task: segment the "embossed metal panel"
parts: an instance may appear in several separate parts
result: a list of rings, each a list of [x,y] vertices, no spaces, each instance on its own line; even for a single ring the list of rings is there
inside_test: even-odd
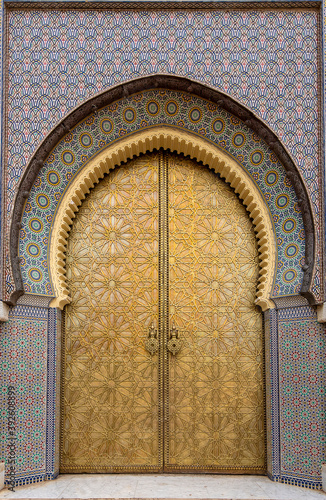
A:
[[[170,325],[175,322],[182,345],[176,356],[168,355],[167,381],[165,392],[167,403],[165,438],[165,470],[178,470],[246,472],[262,472],[265,466],[262,314],[254,307],[255,292],[258,276],[258,250],[252,224],[245,210],[234,193],[215,173],[188,160],[169,155],[169,313]]]
[[[144,334],[158,315],[158,155],[139,158],[125,166],[115,170],[98,184],[84,202],[78,213],[69,238],[67,257],[67,274],[72,301],[66,309],[65,320],[63,415],[61,465],[61,472],[90,472],[155,471],[160,470],[162,463],[162,450],[160,438],[160,409],[159,404],[162,379],[157,355],[152,357],[144,348]]]
[[[90,193],[78,213],[70,235],[67,256],[67,274],[72,301],[66,309],[63,371],[61,472],[181,471],[228,472],[263,472],[265,464],[262,318],[254,303],[258,272],[258,254],[254,232],[247,213],[232,190],[213,172],[193,161],[171,154],[161,152],[139,158],[115,170]]]

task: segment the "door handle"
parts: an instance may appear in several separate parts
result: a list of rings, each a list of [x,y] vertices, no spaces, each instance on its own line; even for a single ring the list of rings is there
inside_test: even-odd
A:
[[[173,324],[171,329],[170,332],[170,338],[168,342],[167,343],[167,349],[174,355],[176,355],[179,351],[182,345],[182,341],[179,337],[179,333],[174,324]]]
[[[157,329],[154,328],[154,324],[153,323],[149,329],[149,332],[148,337],[145,342],[145,347],[150,354],[152,355],[156,353],[159,347],[159,342],[157,338]]]

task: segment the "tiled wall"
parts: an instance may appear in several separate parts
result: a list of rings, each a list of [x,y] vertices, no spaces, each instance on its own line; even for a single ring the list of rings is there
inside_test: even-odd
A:
[[[267,427],[270,438],[267,444],[268,454],[268,473],[274,480],[316,488],[321,487],[321,464],[325,462],[326,456],[326,337],[325,325],[316,322],[316,311],[308,305],[297,307],[286,307],[265,312],[267,382],[266,386],[267,404]]]
[[[318,477],[320,483],[321,465],[325,461],[326,453],[326,333],[325,325],[316,322],[316,313],[310,306],[279,310],[278,316],[279,379],[280,383],[279,391],[280,425],[280,472],[282,479],[290,482],[294,480],[314,483]]]
[[[36,10],[13,10],[8,13],[8,120],[6,163],[8,176],[6,206],[9,219],[18,181],[34,151],[54,125],[74,107],[95,94],[113,85],[144,75],[159,73],[168,73],[192,78],[226,92],[251,109],[273,129],[295,159],[307,184],[316,218],[316,228],[320,230],[321,179],[318,170],[318,75],[317,60],[318,10],[197,10],[121,10],[117,11],[95,10]],[[6,263],[6,297],[13,291],[13,285],[9,259]],[[320,247],[314,292],[320,297]]]
[[[9,39],[8,148],[9,159],[8,163],[9,181],[8,201],[11,202],[17,180],[37,146],[54,125],[74,107],[101,90],[138,76],[160,73],[169,73],[192,78],[215,87],[238,99],[255,112],[274,130],[296,159],[308,184],[315,208],[318,213],[318,158],[317,11],[181,11],[30,11],[10,11],[8,22]]]
[[[321,176],[318,170],[318,79],[317,60],[318,12],[311,10],[274,10],[248,11],[145,11],[13,10],[8,15],[9,70],[6,150],[3,164],[7,166],[6,210],[9,217],[17,184],[33,152],[53,126],[74,107],[101,90],[135,77],[159,72],[186,76],[223,90],[251,109],[270,126],[284,143],[301,169],[310,193],[318,226],[321,214]],[[325,443],[325,422],[326,352],[324,327],[316,322],[316,312],[307,305],[271,311],[267,323],[270,327],[270,341],[269,346],[271,373],[267,386],[267,398],[270,402],[272,445],[270,450],[270,473],[274,479],[320,488],[320,464],[326,460]],[[24,482],[54,477],[58,469],[58,372],[56,332],[60,330],[60,315],[47,307],[20,305],[11,310],[9,322],[0,326],[1,366],[1,410],[6,418],[8,383],[17,388],[17,477]],[[1,458],[5,456],[7,433],[5,417],[1,425]],[[12,279],[7,261],[7,294],[12,290]]]
[[[2,229],[3,225],[2,214],[2,201],[3,175],[3,143],[3,125],[4,121],[3,116],[4,116],[3,112],[4,108],[3,103],[3,55],[4,48],[3,39],[3,23],[4,1],[0,0],[0,95],[1,107],[0,112],[1,116],[0,125],[0,268],[3,269],[2,260],[3,256],[2,251]],[[3,273],[2,271],[0,274],[0,298],[1,300],[3,285],[2,287]]]
[[[58,401],[56,388],[57,366],[55,362],[55,351],[57,347],[57,330],[60,330],[60,312],[45,307],[29,306],[17,306],[11,310],[9,322],[1,324],[0,329],[1,400],[0,405],[2,417],[0,423],[1,434],[0,447],[0,456],[2,460],[7,456],[8,434],[7,424],[8,406],[8,386],[14,386],[16,398],[14,411],[16,423],[15,427],[16,447],[15,452],[17,485],[52,477],[57,472],[58,464],[55,464],[55,446],[58,447],[58,430],[55,423]],[[57,434],[55,443],[55,432]]]

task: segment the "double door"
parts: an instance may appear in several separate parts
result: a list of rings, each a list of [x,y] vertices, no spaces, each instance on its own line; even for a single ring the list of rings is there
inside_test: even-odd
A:
[[[61,472],[192,472],[264,473],[265,464],[263,354],[262,318],[254,303],[258,274],[258,252],[253,228],[246,211],[232,190],[214,172],[190,159],[162,151],[134,159],[110,173],[91,192],[80,208],[70,233],[67,252],[67,278],[72,300],[65,312],[62,382]]]

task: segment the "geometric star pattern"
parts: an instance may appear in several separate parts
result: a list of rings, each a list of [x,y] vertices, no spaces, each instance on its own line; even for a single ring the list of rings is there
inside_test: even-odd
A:
[[[63,435],[61,459],[61,470],[65,472],[129,470],[132,463],[135,469],[157,469],[159,453],[158,412],[158,361],[144,349],[145,335],[154,317],[158,317],[158,185],[157,181],[158,165],[157,155],[149,158],[144,157],[112,172],[90,194],[80,209],[70,233],[67,256],[67,275],[72,301],[66,309],[65,362],[63,405]]]
[[[262,317],[254,303],[259,266],[257,244],[253,227],[245,208],[230,187],[214,173],[192,161],[175,156],[169,156],[169,242],[170,268],[169,272],[170,318],[178,327],[183,343],[182,348],[176,356],[169,356],[169,438],[166,444],[166,455],[168,459],[168,469],[214,470],[218,469],[263,471],[265,455],[263,349]]]
[[[196,4],[181,9],[172,2],[156,9],[134,9],[122,2],[116,10],[98,4],[89,10],[71,8],[54,10],[48,2],[23,11],[12,4],[8,12],[8,46],[7,50],[8,76],[7,86],[8,100],[5,139],[6,155],[6,200],[4,204],[8,209],[8,224],[18,183],[32,156],[46,136],[70,111],[97,93],[134,78],[161,73],[186,77],[225,92],[246,106],[271,127],[295,160],[307,185],[316,218],[315,222],[317,231],[321,212],[319,160],[318,158],[320,114],[318,110],[318,40],[319,12],[315,4],[292,4],[290,11],[283,4],[276,9],[266,5],[261,9],[253,5],[244,11],[239,3],[226,11],[224,4]],[[318,301],[323,301],[320,292],[322,273],[317,269],[314,290]],[[8,262],[6,293],[10,294],[13,289],[10,266]],[[299,266],[297,283],[291,283],[295,293],[300,289],[301,270]],[[278,289],[276,296],[288,294]],[[286,287],[292,278],[287,274]]]
[[[170,327],[174,321],[181,333],[182,349],[176,356],[166,353],[164,333],[159,329],[160,352],[151,356],[145,349],[146,334],[151,324],[158,327],[162,296],[159,275],[161,252],[159,244],[162,199],[159,183],[159,153],[141,157],[114,171],[95,187],[80,208],[69,238],[67,257],[67,277],[72,299],[66,311],[61,472],[110,472],[154,470],[238,471],[263,472],[265,467],[265,450],[262,318],[254,303],[259,266],[256,238],[247,212],[233,191],[212,171],[180,156],[168,155],[169,187],[169,284],[162,293],[168,293]],[[162,429],[162,411],[165,423]]]

